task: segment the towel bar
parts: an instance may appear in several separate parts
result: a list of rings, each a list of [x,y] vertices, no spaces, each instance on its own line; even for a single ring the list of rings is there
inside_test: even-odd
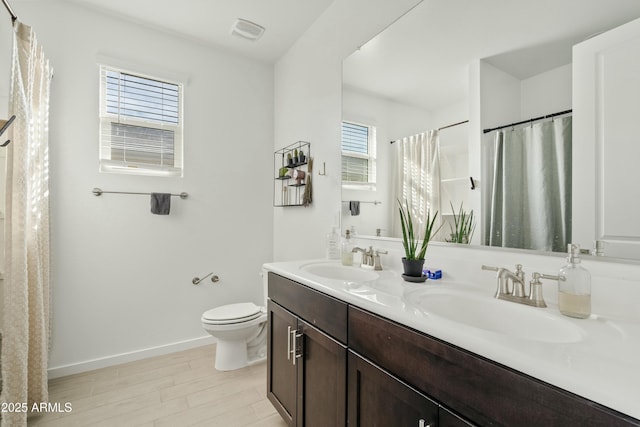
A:
[[[381,204],[383,203],[380,201],[374,200],[376,201],[358,201],[362,204],[372,204],[376,205]],[[347,201],[343,200],[342,203],[350,203],[350,201]],[[355,201],[357,200],[352,200]]]
[[[152,193],[136,192],[132,192],[110,191],[103,191],[102,189],[95,187],[97,188],[93,188],[92,193],[96,196],[100,196],[104,193],[119,194],[123,194],[144,195],[149,195]],[[171,196],[176,196],[182,198],[180,199],[185,199],[188,197],[188,193],[184,192],[179,193],[181,194],[171,194]]]

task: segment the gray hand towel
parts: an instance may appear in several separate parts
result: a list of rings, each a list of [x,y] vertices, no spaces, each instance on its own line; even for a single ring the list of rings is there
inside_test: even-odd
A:
[[[151,193],[150,202],[151,209],[151,213],[159,215],[167,215],[170,213],[171,195],[170,193]]]
[[[352,216],[358,216],[360,213],[360,202],[358,201],[350,201],[349,204],[349,206],[351,213]]]

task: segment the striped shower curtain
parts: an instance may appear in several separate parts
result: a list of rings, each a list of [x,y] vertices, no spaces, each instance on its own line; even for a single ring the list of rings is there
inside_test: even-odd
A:
[[[424,227],[428,212],[432,218],[440,209],[440,173],[439,134],[438,129],[395,140],[396,152],[395,200],[393,201],[392,218],[392,224],[393,236],[402,236],[397,200],[404,204],[406,200],[410,208],[413,218],[417,218],[418,226],[417,235],[424,235]],[[439,215],[434,228],[438,229],[441,220]]]
[[[2,307],[3,322],[2,365],[3,390],[0,398],[1,402],[26,404],[29,409],[33,404],[47,401],[47,367],[50,330],[49,249],[49,156],[48,137],[49,91],[52,71],[32,28],[17,21],[14,25],[12,72],[9,106],[9,114],[15,114],[16,118],[10,130],[9,136],[12,141],[8,147],[7,159],[5,240],[6,274]],[[26,426],[27,413],[20,411],[2,413],[2,426]]]
[[[485,245],[548,251],[564,252],[571,241],[571,199],[572,117],[563,117],[548,121],[497,132],[492,141],[485,141],[485,159],[488,164],[484,172],[485,186],[483,206],[484,216],[483,237]]]

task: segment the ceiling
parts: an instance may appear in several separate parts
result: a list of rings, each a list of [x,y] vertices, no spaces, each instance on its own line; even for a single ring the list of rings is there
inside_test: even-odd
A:
[[[452,105],[467,98],[469,77],[468,65],[478,59],[482,59],[520,79],[526,78],[571,62],[572,46],[597,32],[601,32],[640,17],[640,0],[425,0],[345,60],[343,66],[343,77],[345,86],[430,110]]]
[[[66,0],[66,1],[88,7],[103,13],[108,13],[137,23],[232,51],[247,57],[271,63],[277,61],[328,7],[334,0],[171,0]],[[264,34],[256,43],[230,34],[230,30],[237,18],[248,20],[267,28]]]
[[[464,100],[468,91],[468,66],[472,61],[481,58],[521,79],[571,62],[571,46],[589,36],[640,17],[640,0],[425,0],[344,61],[344,85],[363,91],[376,93],[384,97],[432,110]],[[234,52],[247,57],[270,63],[277,61],[330,5],[332,0],[64,0],[163,31]],[[267,29],[260,40],[253,42],[230,35],[230,29],[238,17],[263,25]]]

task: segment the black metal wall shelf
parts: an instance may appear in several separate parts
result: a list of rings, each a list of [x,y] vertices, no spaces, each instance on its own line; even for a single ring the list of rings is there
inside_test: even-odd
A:
[[[304,188],[308,179],[308,161],[311,157],[310,146],[310,142],[300,141],[294,143],[274,152],[274,184],[273,203],[274,207],[303,206],[303,202]],[[291,180],[296,181],[291,184]]]

